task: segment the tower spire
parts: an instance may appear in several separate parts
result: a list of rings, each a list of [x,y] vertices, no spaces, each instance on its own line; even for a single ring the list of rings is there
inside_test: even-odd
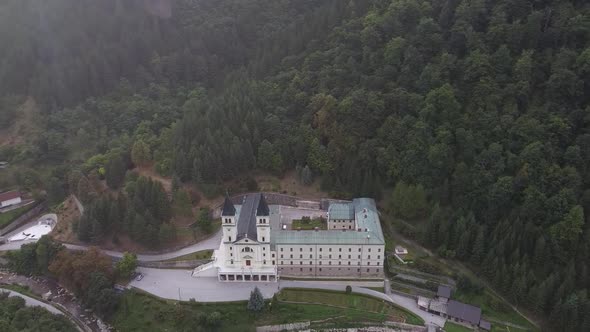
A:
[[[236,211],[234,206],[230,199],[228,194],[226,190],[226,194],[222,210],[222,216],[235,216]]]

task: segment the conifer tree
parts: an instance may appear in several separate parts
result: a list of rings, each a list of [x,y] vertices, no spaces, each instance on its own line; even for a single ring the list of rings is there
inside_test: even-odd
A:
[[[249,300],[247,305],[247,309],[254,312],[259,312],[263,310],[265,305],[263,296],[258,287],[255,287],[253,291],[251,292]]]

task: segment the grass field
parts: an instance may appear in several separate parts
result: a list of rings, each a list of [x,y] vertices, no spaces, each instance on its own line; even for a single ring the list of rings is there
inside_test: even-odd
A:
[[[470,332],[474,330],[458,324],[452,323],[448,321],[447,321],[444,326],[444,330],[447,332]]]
[[[354,326],[356,322],[364,322],[371,321],[380,322],[392,315],[406,315],[408,323],[423,324],[422,320],[396,307],[391,306],[373,298],[352,294],[347,294],[336,292],[293,290],[283,290],[272,308],[268,303],[262,312],[256,314],[246,310],[246,302],[216,303],[203,304],[191,302],[180,302],[159,299],[153,296],[133,291],[128,291],[123,295],[120,306],[111,320],[112,325],[119,331],[198,331],[213,330],[223,332],[242,332],[255,331],[255,326],[322,320],[333,318],[329,323],[334,326]],[[215,311],[221,315],[220,325],[215,328],[203,326],[204,317],[210,317]],[[297,299],[301,301],[325,301],[328,305],[281,303],[281,297],[285,300],[293,301]],[[343,308],[335,307],[329,305],[344,306]]]
[[[310,230],[314,230],[316,227],[321,230],[326,230],[327,228],[327,221],[324,219],[319,218],[317,219],[305,219],[293,220],[292,225],[292,229]]]
[[[210,259],[212,255],[213,251],[214,250],[204,250],[200,251],[188,254],[170,259],[164,261],[184,261],[193,260]]]
[[[369,313],[377,314],[377,320],[389,320],[406,322],[410,324],[423,325],[424,321],[417,316],[400,308],[375,298],[359,294],[346,294],[342,292],[336,292],[298,289],[284,289],[279,293],[278,298],[281,301],[298,302],[320,304],[362,311]]]
[[[35,204],[28,204],[28,205],[3,213],[0,213],[0,228],[2,228],[9,224],[15,219],[29,210],[35,206]]]

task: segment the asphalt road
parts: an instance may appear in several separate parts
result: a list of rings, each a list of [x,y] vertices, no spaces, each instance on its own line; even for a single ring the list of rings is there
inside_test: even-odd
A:
[[[146,262],[164,260],[174,258],[202,250],[213,249],[218,249],[219,247],[222,235],[222,231],[221,229],[211,237],[203,241],[183,248],[175,251],[159,254],[137,254],[138,260]],[[16,241],[0,245],[0,251],[18,250],[24,244],[36,242],[36,240],[30,240],[26,241]],[[64,244],[65,247],[72,250],[86,250],[91,246],[68,244]],[[118,251],[106,250],[101,250],[102,252],[112,257],[122,257],[123,253]]]
[[[6,292],[10,293],[9,297],[18,296],[24,299],[27,306],[38,306],[42,307],[46,309],[50,312],[54,314],[63,314],[61,311],[51,305],[30,297],[14,291],[2,288],[0,288],[1,293],[2,292]]]

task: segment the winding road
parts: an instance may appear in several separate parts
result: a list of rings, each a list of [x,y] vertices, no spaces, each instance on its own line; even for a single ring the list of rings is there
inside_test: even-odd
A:
[[[157,254],[138,254],[137,257],[139,261],[146,262],[160,261],[174,258],[199,251],[211,249],[218,249],[222,235],[222,231],[221,229],[209,238],[198,243],[174,251]],[[36,240],[30,240],[26,241],[19,241],[11,242],[0,245],[0,251],[11,251],[20,249],[22,245],[36,242]],[[93,246],[70,244],[65,243],[64,246],[69,249],[74,250],[86,250]],[[119,258],[123,256],[123,252],[102,249],[98,248],[105,254],[112,257]],[[27,224],[15,231],[10,233],[7,238],[27,228],[31,224]]]
[[[54,314],[63,314],[61,311],[53,306],[33,298],[23,294],[10,290],[2,288],[0,288],[0,292],[8,292],[10,297],[16,296],[20,297],[24,299],[27,306],[39,306],[44,308],[50,312]]]

